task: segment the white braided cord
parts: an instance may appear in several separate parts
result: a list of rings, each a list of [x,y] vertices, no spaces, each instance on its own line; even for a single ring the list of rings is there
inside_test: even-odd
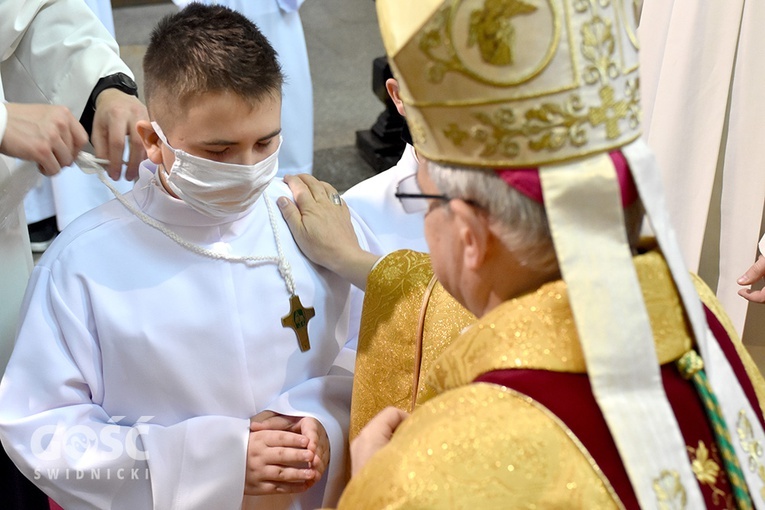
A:
[[[127,200],[106,177],[106,172],[100,165],[99,160],[86,153],[80,153],[77,159],[77,163],[84,172],[97,174],[98,178],[109,188],[119,202],[145,224],[161,232],[187,250],[212,259],[244,264],[251,266],[271,263],[276,265],[291,296],[295,295],[296,287],[290,264],[284,255],[273,209],[267,198],[264,199],[273,233],[278,256],[232,256],[217,252],[192,243],[182,238],[182,237],[136,207]]]

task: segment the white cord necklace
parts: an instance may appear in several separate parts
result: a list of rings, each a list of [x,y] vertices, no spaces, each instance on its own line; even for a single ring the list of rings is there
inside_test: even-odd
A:
[[[107,160],[99,159],[88,153],[82,152],[77,157],[76,162],[83,172],[96,174],[101,182],[109,188],[119,202],[144,223],[161,232],[185,249],[209,258],[253,266],[270,263],[276,264],[279,272],[283,279],[290,295],[290,312],[281,319],[282,327],[294,329],[300,350],[304,352],[310,349],[310,344],[307,328],[308,321],[316,315],[313,307],[304,307],[296,293],[296,286],[290,265],[285,256],[283,251],[272,204],[264,197],[278,256],[231,256],[208,249],[185,240],[175,232],[137,208],[126,199],[107,178],[102,164],[108,164]]]

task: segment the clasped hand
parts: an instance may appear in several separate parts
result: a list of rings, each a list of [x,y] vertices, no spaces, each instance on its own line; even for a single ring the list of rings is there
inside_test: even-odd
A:
[[[265,411],[251,418],[247,458],[244,495],[262,495],[304,492],[320,480],[329,463],[330,455],[330,446],[326,431],[319,421],[314,418],[281,415],[270,411]]]

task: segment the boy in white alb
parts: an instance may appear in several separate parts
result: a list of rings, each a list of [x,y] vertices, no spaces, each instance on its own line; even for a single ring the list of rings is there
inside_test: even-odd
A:
[[[56,240],[34,269],[25,300],[16,348],[0,389],[0,436],[6,450],[23,472],[64,508],[161,509],[306,509],[334,503],[344,481],[344,458],[354,353],[346,348],[349,284],[312,264],[300,253],[274,202],[290,190],[275,177],[280,143],[280,91],[282,77],[274,50],[250,21],[225,7],[194,5],[162,20],[154,31],[144,62],[146,99],[152,121],[137,124],[150,160],[143,163],[133,192],[79,217]]]

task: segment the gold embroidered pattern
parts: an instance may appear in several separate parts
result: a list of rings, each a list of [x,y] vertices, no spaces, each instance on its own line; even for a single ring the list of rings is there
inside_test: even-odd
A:
[[[472,127],[470,132],[460,129],[457,124],[452,123],[442,133],[457,146],[461,146],[467,139],[473,139],[483,145],[482,157],[492,156],[498,152],[509,158],[515,158],[520,152],[520,145],[513,139],[520,138],[529,139],[528,146],[534,151],[539,152],[543,150],[554,151],[561,149],[568,143],[575,147],[584,146],[588,141],[586,125],[594,127],[605,124],[607,139],[616,139],[622,134],[618,124],[622,119],[629,118],[629,125],[633,128],[637,127],[639,120],[639,101],[636,81],[632,81],[627,83],[634,95],[627,94],[627,99],[616,101],[614,88],[606,86],[600,90],[601,104],[586,111],[578,95],[573,94],[565,104],[546,103],[539,107],[527,110],[523,124],[517,125],[514,111],[510,108],[499,109],[492,117],[480,111],[474,115],[480,125]]]
[[[763,448],[759,441],[755,439],[752,425],[744,410],[740,410],[737,425],[737,430],[740,442],[745,452],[749,454],[748,461],[748,467],[751,472],[756,472],[761,480],[765,483],[765,467],[761,464],[760,459],[763,454]],[[765,500],[765,485],[760,490],[760,497]]]
[[[716,506],[720,504],[720,498],[726,500],[726,507],[730,507],[732,502],[727,500],[730,499],[726,493],[717,487],[717,480],[721,469],[719,464],[711,457],[710,452],[703,441],[699,441],[697,448],[687,447],[689,453],[692,461],[691,468],[697,479],[700,483],[709,486],[712,491],[713,502]]]
[[[452,72],[467,76],[485,84],[504,86],[522,83],[540,73],[551,61],[560,38],[558,14],[548,0],[544,10],[528,0],[484,0],[482,8],[470,10],[467,15],[463,15],[463,7],[467,8],[468,2],[456,0],[444,3],[424,28],[417,42],[419,49],[428,59],[427,78],[431,83],[437,84],[442,82],[447,74]],[[516,30],[512,22],[513,18],[524,15],[531,15],[539,12],[551,21],[551,35],[549,45],[532,59],[534,63],[516,70],[510,66],[516,63]],[[481,63],[487,67],[476,66],[468,51],[477,46]],[[457,35],[453,29],[456,23],[465,23],[466,33]],[[493,73],[481,72],[495,67],[501,72]],[[503,72],[512,69],[513,73]]]
[[[565,282],[559,280],[544,285],[535,292],[505,302],[483,316],[446,349],[427,375],[426,387],[436,394],[469,383],[480,375],[494,370],[515,369],[531,369],[584,374],[586,367],[569,303]],[[648,311],[656,344],[657,356],[661,365],[676,360],[691,348],[691,343],[684,320],[685,316],[667,266],[658,252],[652,251],[635,257],[635,265]]]
[[[520,145],[513,139],[520,138],[529,138],[529,147],[536,151],[547,149],[554,151],[564,146],[567,142],[578,147],[588,142],[584,125],[590,119],[577,95],[572,95],[566,104],[562,105],[547,103],[539,107],[526,111],[524,123],[516,126],[516,117],[512,108],[498,109],[493,116],[480,112],[474,115],[480,125],[473,127],[469,133],[452,124],[444,131],[444,135],[452,141],[456,146],[460,146],[466,140],[471,138],[483,145],[482,157],[491,156],[498,152],[508,158],[515,158],[520,153]]]
[[[415,363],[416,328],[425,290],[433,275],[429,255],[402,250],[388,255],[378,263],[369,275],[359,335],[351,408],[349,433],[352,440],[368,421],[386,406],[395,406],[409,411],[413,386],[412,382]],[[452,298],[445,300],[446,291],[438,284],[431,295],[434,306],[429,308],[425,319],[421,368],[423,376],[444,349],[464,326],[474,321],[475,317],[462,307]],[[380,374],[385,374],[385,380],[381,382]]]
[[[581,29],[583,38],[582,47],[582,54],[589,63],[584,69],[585,82],[590,85],[598,83],[605,84],[619,76],[620,72],[613,58],[615,47],[615,41],[612,24],[609,20],[605,20],[595,14],[590,21],[583,24]]]
[[[709,485],[711,488],[715,485],[720,469],[719,465],[715,461],[709,457],[709,452],[702,440],[698,442],[698,448],[688,447],[687,448],[692,457],[692,469],[698,480],[703,484]]]
[[[660,510],[680,510],[686,508],[687,502],[687,495],[685,490],[681,483],[679,474],[674,471],[664,470],[659,477],[653,481],[653,489],[657,496],[658,506]]]
[[[623,97],[619,98],[611,82],[622,74],[614,58],[616,44],[612,22],[598,15],[596,0],[580,0],[575,3],[575,10],[581,14],[589,12],[591,18],[581,26],[581,52],[586,62],[583,69],[584,80],[589,86],[601,84],[598,92],[600,105],[584,105],[579,94],[571,94],[564,103],[549,102],[527,110],[519,117],[513,107],[499,108],[491,116],[483,111],[471,115],[478,123],[465,130],[454,122],[441,132],[458,148],[471,139],[483,147],[479,157],[500,156],[513,160],[522,153],[519,140],[527,140],[528,148],[534,152],[556,152],[568,145],[578,148],[589,143],[588,129],[604,126],[607,140],[617,140],[622,134],[621,122],[626,120],[630,129],[637,129],[640,121],[639,90],[638,78],[627,80]],[[447,23],[449,13],[444,8],[433,21],[434,25],[420,40],[421,49],[435,61],[430,70],[430,79],[439,83],[447,71],[462,69],[454,51],[449,52],[455,57],[449,61],[439,60],[429,51],[444,41],[442,24]],[[475,10],[471,17],[470,42],[479,42],[479,33],[490,30],[482,25],[476,26],[478,15]],[[601,6],[608,6],[611,0],[598,0]],[[512,62],[512,51],[507,56]],[[520,6],[514,12],[522,12]],[[481,23],[489,23],[481,17]],[[521,13],[534,12],[527,9]],[[486,10],[490,0],[484,4]],[[495,60],[501,57],[491,56]]]
[[[564,508],[610,510],[625,510],[617,494],[590,454],[576,436],[546,408],[526,395],[492,384],[476,383],[440,395],[422,405],[400,426],[390,443],[376,454],[365,467],[352,478],[341,498],[338,510],[380,509],[384,508],[401,510],[413,508],[503,510],[510,508]]]
[[[428,79],[433,83],[440,83],[443,79],[446,73],[450,71],[461,72],[466,72],[456,55],[455,51],[446,32],[446,27],[448,23],[450,8],[447,6],[438,11],[434,17],[425,29],[419,41],[420,50],[428,56],[432,62],[428,69]],[[436,55],[434,51],[443,46],[446,50],[448,57],[443,58]]]
[[[515,29],[512,24],[512,17],[535,12],[537,7],[521,0],[485,0],[482,9],[474,9],[470,15],[470,25],[468,42],[467,46],[472,47],[477,44],[479,48],[483,61],[491,65],[500,66],[506,66],[514,63]]]

